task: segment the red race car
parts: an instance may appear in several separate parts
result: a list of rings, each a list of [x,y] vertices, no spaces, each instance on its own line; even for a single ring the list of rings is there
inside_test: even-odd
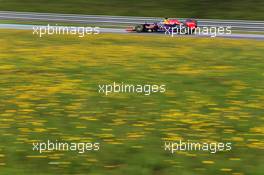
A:
[[[153,23],[148,23],[136,25],[136,26],[129,30],[127,31],[134,31],[139,33],[144,32],[172,32],[182,34],[192,34],[194,33],[196,28],[197,28],[197,21],[193,19],[186,19],[186,20],[182,22],[176,19],[169,19],[165,18],[165,20],[161,22]]]

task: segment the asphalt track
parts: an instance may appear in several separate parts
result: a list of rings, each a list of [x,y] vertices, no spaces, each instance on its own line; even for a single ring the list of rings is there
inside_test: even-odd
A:
[[[93,15],[85,15],[67,14],[45,13],[19,12],[5,11],[0,11],[0,20],[11,20],[29,22],[44,22],[80,24],[86,24],[85,26],[92,24],[96,24],[103,27],[99,28],[101,33],[129,33],[124,28],[124,26],[134,26],[132,25],[148,22],[152,23],[153,22],[161,21],[163,18],[147,17],[135,17],[115,16]],[[235,38],[255,39],[264,40],[264,35],[260,34],[264,32],[264,21],[257,21],[235,20],[223,20],[215,19],[217,20],[207,19],[197,19],[199,27],[208,27],[231,26],[233,31],[239,31],[243,33],[243,34],[232,33],[231,35],[219,35],[216,37]],[[33,30],[33,25],[9,24],[0,24],[0,28],[11,29],[18,29]],[[209,35],[193,35],[200,37],[212,37]],[[249,32],[261,33],[259,34],[247,34],[242,32]],[[103,26],[116,26],[113,28],[105,27]],[[148,33],[143,33],[150,36],[154,34]],[[174,36],[184,37],[187,35],[180,36],[179,34]],[[185,19],[179,18],[181,20]]]
[[[264,35],[252,34],[233,34],[229,35],[220,35],[215,37],[229,38],[248,39],[253,39],[264,40]],[[11,29],[28,30],[32,30],[33,32],[33,27],[45,27],[47,26],[34,25],[30,25],[12,24],[0,24],[0,29]],[[125,34],[129,34],[148,35],[160,35],[162,34],[148,33],[142,33],[140,34],[136,33],[132,33],[128,32],[124,29],[106,28],[100,28],[100,33],[114,33]],[[206,37],[213,38],[211,35],[175,35],[172,37]],[[169,37],[170,37],[170,35],[166,35]]]

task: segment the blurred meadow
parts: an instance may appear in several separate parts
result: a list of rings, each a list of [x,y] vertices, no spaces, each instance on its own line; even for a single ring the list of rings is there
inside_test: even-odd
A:
[[[263,41],[251,40],[238,40],[214,38],[174,38],[162,36],[150,36],[103,34],[81,38],[73,36],[47,36],[40,38],[33,36],[31,31],[5,30],[0,30],[0,175],[26,175],[30,174],[43,175],[67,174],[112,175],[195,175],[262,175],[264,171],[264,120],[264,76]],[[172,155],[164,151],[164,140],[180,141],[205,142],[233,142],[232,151],[213,154],[206,152],[178,152]],[[81,154],[74,152],[53,151],[40,154],[32,151],[32,142],[48,140],[46,139],[73,142],[101,142],[100,151]],[[167,93],[158,93],[148,96],[140,94],[112,94],[108,96],[98,93],[98,84],[110,84],[115,81],[131,84],[166,84]]]
[[[0,10],[4,11],[45,12],[60,13],[87,14],[92,15],[104,15],[139,16],[161,17],[184,18],[193,18],[216,19],[241,19],[264,20],[264,14],[263,12],[264,0],[230,0],[226,1],[220,0],[164,0],[157,0],[95,0],[48,0],[0,0]]]

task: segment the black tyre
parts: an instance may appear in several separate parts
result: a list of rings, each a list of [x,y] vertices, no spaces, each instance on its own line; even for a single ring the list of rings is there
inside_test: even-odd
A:
[[[186,27],[187,31],[186,34],[190,35],[195,33],[195,29],[192,29],[188,27]]]
[[[135,31],[139,33],[143,32],[144,30],[144,25],[138,25],[136,26],[135,27]]]
[[[195,29],[192,29],[191,34],[195,34]]]

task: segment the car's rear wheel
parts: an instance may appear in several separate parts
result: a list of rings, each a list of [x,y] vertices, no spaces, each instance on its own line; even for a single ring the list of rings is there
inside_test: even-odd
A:
[[[144,26],[142,25],[139,25],[135,26],[135,31],[139,33],[143,32],[144,30]]]

